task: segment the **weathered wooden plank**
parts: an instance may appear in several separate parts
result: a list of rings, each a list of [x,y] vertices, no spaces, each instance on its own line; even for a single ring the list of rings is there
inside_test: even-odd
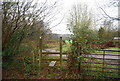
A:
[[[41,60],[52,61],[60,61],[60,59],[43,59]],[[67,59],[62,59],[62,61],[67,61]]]
[[[98,64],[102,64],[104,63],[96,62],[81,62],[84,63],[89,63]],[[105,63],[107,65],[120,65],[120,64],[117,64]]]
[[[87,71],[97,72],[101,72],[103,71],[92,70],[88,70]],[[105,71],[105,73],[113,73],[117,74],[119,72],[109,72]]]
[[[39,44],[39,50],[40,48],[39,53],[39,66],[41,72],[42,60],[42,37],[40,37]],[[39,73],[40,75],[40,72]]]
[[[60,54],[60,52],[42,52],[42,54]],[[65,54],[65,55],[69,53],[63,53],[61,54]]]
[[[62,37],[60,37],[60,69],[62,72]]]
[[[120,59],[116,59],[104,58],[105,61],[106,60],[117,60],[115,61],[119,60],[120,60]],[[96,59],[101,59],[102,61],[103,58],[93,58]],[[90,57],[83,57],[86,58],[92,58]]]
[[[89,69],[90,68],[99,68],[110,69],[116,69],[116,70],[120,69],[120,68],[111,68],[105,67],[93,66],[89,66]],[[87,65],[86,65],[82,66],[86,68],[88,67]]]
[[[105,54],[106,57],[107,55],[110,56],[120,56],[120,53],[119,55],[117,54]],[[101,53],[93,53],[91,54],[87,54],[90,55],[105,55]]]
[[[97,50],[100,51],[107,51],[116,52],[120,52],[120,50]]]
[[[105,78],[109,78],[116,79],[120,79],[120,77],[108,76],[102,76]],[[99,75],[97,75],[92,74],[86,73],[88,74],[82,73],[79,74],[85,74],[86,76],[90,76],[95,77]]]

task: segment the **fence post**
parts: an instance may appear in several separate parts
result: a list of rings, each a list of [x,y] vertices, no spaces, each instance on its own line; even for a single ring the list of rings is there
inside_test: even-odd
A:
[[[62,37],[60,37],[60,71],[62,71]]]
[[[105,61],[104,63],[105,59],[105,50],[103,50],[103,66],[102,70],[103,78],[104,80],[104,67]]]
[[[39,50],[40,48],[39,53],[39,75],[42,67],[42,37],[40,37],[39,44]]]
[[[35,56],[34,51],[32,51],[33,57],[33,70],[35,67]]]
[[[120,55],[118,54],[118,68],[120,68]],[[118,76],[120,76],[120,69],[118,69]],[[119,2],[120,3],[120,2]],[[118,52],[119,53],[119,52]]]

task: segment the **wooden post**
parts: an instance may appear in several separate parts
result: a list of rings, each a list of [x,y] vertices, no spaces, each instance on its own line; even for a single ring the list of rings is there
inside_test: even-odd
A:
[[[120,68],[120,56],[118,56],[118,68]],[[118,76],[120,76],[120,69],[118,69]],[[120,3],[120,2],[119,1],[119,3]]]
[[[32,51],[33,57],[33,70],[35,67],[35,58],[34,51]]]
[[[62,71],[62,37],[60,37],[60,71]]]
[[[39,75],[42,67],[42,37],[40,37],[39,44],[39,50],[40,48],[39,53]]]
[[[104,63],[105,59],[105,49],[103,52],[103,69],[102,67],[103,78],[104,80],[104,67],[105,61]]]

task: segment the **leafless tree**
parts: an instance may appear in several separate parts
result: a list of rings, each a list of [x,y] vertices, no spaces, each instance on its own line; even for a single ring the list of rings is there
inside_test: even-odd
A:
[[[118,0],[110,0],[107,5],[108,7],[112,7],[116,8],[114,7],[118,8],[118,12],[116,13],[118,13],[118,17],[113,17],[109,15],[108,14],[104,9],[105,8],[103,8],[99,6],[99,7],[103,12],[105,15],[104,17],[109,18],[111,20],[115,20],[120,21],[119,13],[120,15],[119,10],[120,12],[120,1]]]
[[[116,26],[117,28],[116,27],[117,30],[113,32],[116,32],[116,36],[120,36],[120,1],[118,0],[108,0],[108,1],[105,5],[106,7],[110,9],[111,8],[119,10],[115,12],[119,14],[116,16],[112,16],[108,14],[110,13],[106,13],[108,12],[104,9],[105,8],[99,5],[100,10],[103,12],[102,16],[103,14],[103,18],[107,19],[108,21],[117,22],[118,22],[118,26]]]
[[[11,1],[3,2],[2,5],[2,9],[3,13],[2,18],[2,40],[3,48],[2,46],[3,51],[3,55],[8,56],[14,55],[18,50],[20,43],[21,45],[22,40],[26,38],[29,34],[29,36],[33,34],[31,33],[37,33],[39,37],[40,36],[43,36],[49,29],[48,27],[50,23],[54,20],[54,18],[58,12],[59,10],[57,9],[58,3],[57,1],[53,2],[50,5],[48,1],[48,0],[43,1],[40,3],[37,1],[33,0],[27,1],[29,0],[17,1],[16,0],[12,2]]]

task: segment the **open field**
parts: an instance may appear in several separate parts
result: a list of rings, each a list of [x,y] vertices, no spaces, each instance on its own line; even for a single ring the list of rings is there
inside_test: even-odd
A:
[[[44,46],[49,49],[52,50],[60,51],[59,50],[59,41],[51,40],[48,41],[47,40]],[[63,49],[62,47],[63,51],[64,52],[69,52],[70,50],[70,43],[68,42],[63,42],[63,47],[62,45]],[[120,50],[120,48],[116,47],[108,47],[110,48],[101,49],[104,50]],[[120,52],[119,52],[105,51],[107,52],[104,53],[109,54],[120,54]],[[103,53],[103,51],[96,51],[93,53]]]
[[[120,51],[120,48],[114,47],[110,47],[102,50],[114,50],[118,51],[119,50]],[[105,51],[105,55],[106,54],[120,54],[120,52],[116,52],[110,51]],[[95,51],[95,53],[104,53],[103,51]]]

